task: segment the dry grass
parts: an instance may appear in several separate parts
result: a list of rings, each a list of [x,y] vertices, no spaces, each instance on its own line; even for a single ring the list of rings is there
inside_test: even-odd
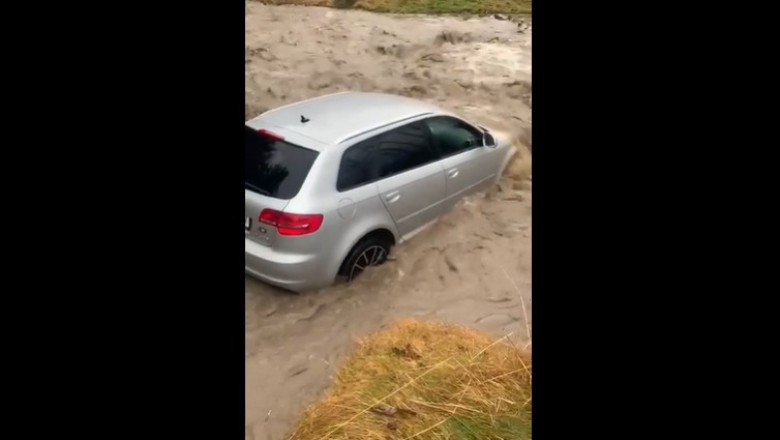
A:
[[[378,12],[401,13],[448,14],[458,14],[462,13],[475,14],[490,14],[495,13],[518,14],[531,14],[532,0],[264,0],[263,3],[274,4],[295,4],[311,6],[325,6],[339,8],[352,8]]]
[[[386,330],[362,340],[356,352],[348,359],[338,375],[326,398],[308,409],[294,431],[291,440],[358,439],[365,440],[437,439],[468,440],[518,440],[531,438],[531,356],[503,339],[496,341],[472,329],[455,326],[406,320],[398,323]]]

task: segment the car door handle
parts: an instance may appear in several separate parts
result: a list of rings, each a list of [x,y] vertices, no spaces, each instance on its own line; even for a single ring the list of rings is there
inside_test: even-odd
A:
[[[454,178],[458,176],[459,172],[460,171],[456,168],[452,168],[454,169],[450,169],[447,173],[450,178]]]
[[[385,200],[389,203],[393,203],[399,200],[400,198],[400,194],[398,191],[394,191],[389,193],[385,194]]]

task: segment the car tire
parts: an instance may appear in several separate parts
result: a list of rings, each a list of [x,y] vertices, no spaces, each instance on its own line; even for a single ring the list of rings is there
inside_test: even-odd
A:
[[[391,243],[385,239],[378,237],[369,237],[362,240],[356,244],[345,259],[339,271],[339,276],[350,282],[362,273],[367,267],[372,266],[381,265],[387,260],[391,247]]]

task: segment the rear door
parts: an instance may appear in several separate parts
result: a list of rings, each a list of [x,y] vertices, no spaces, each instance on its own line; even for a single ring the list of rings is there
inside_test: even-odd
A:
[[[359,182],[374,182],[384,205],[395,223],[398,232],[402,239],[408,238],[422,227],[434,220],[442,213],[441,205],[446,193],[444,171],[432,146],[429,131],[423,123],[418,121],[391,130],[356,144],[345,151],[342,164],[349,163],[364,164],[360,167],[352,166],[355,171],[340,176],[339,190],[355,186]]]
[[[493,163],[495,149],[483,147],[483,132],[458,118],[447,116],[438,116],[424,120],[432,135],[433,144],[440,155],[446,178],[446,199],[445,210],[450,208],[461,198],[482,188],[494,178],[496,173],[496,168]]]
[[[265,209],[283,211],[289,201],[297,195],[318,155],[316,151],[291,144],[274,134],[263,130],[258,131],[246,125],[245,130],[245,234],[246,238],[267,246],[272,246],[276,235],[274,227],[259,221],[260,214]]]

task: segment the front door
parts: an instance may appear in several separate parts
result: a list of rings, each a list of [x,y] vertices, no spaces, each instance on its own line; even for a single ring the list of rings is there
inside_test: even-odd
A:
[[[431,132],[433,139],[433,144],[442,158],[441,162],[446,176],[446,198],[445,209],[449,209],[461,198],[482,188],[495,178],[495,166],[491,165],[491,154],[494,150],[483,146],[483,132],[454,117],[442,116],[425,120]]]

